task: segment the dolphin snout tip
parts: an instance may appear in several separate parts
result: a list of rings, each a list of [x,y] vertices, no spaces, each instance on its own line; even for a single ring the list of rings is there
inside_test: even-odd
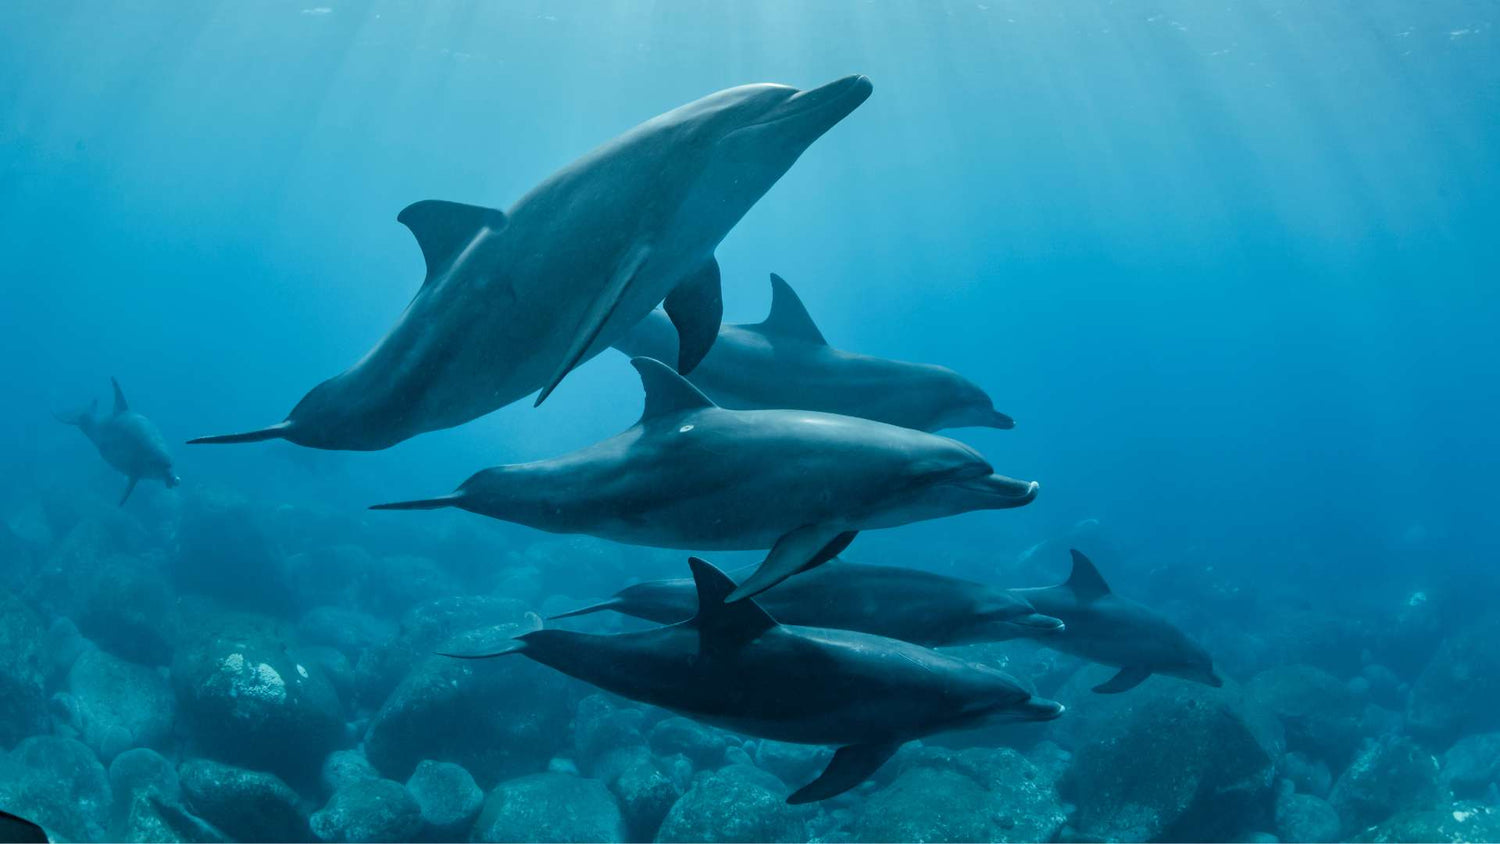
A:
[[[1036,721],[1047,721],[1054,720],[1063,715],[1066,710],[1066,706],[1059,702],[1047,699],[1033,697],[1023,705],[1028,719]]]
[[[1015,428],[1015,422],[1013,418],[996,410],[991,417],[991,427],[1002,430],[1011,430]]]
[[[1210,672],[1207,681],[1208,685],[1214,688],[1219,688],[1223,687],[1224,683],[1223,679],[1215,672]]]

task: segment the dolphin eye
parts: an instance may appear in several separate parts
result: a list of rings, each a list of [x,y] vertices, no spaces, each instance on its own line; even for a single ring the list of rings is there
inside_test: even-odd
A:
[[[679,428],[679,433],[686,433],[694,429],[694,425],[690,424],[686,424]]]

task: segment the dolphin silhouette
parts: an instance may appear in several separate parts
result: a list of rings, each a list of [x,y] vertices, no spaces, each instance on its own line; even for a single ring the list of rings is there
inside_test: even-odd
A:
[[[102,458],[111,466],[127,476],[127,486],[118,504],[125,505],[140,479],[160,479],[169,489],[181,483],[173,468],[173,463],[164,438],[155,424],[144,416],[131,410],[117,379],[111,378],[114,397],[112,412],[101,416],[97,412],[97,400],[86,410],[72,414],[58,414],[59,421],[76,426],[95,446]]]

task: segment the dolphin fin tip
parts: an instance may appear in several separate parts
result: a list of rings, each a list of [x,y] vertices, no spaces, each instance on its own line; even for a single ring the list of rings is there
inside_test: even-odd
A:
[[[291,426],[291,422],[287,420],[258,430],[241,433],[200,437],[188,440],[186,444],[230,444],[254,442],[276,439],[284,439],[287,432]]]
[[[370,510],[423,510],[440,509],[446,507],[453,506],[459,497],[457,493],[434,498],[382,503],[368,506]]]

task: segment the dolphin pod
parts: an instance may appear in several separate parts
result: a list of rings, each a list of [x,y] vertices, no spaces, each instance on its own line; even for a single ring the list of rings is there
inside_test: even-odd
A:
[[[650,119],[565,167],[521,198],[508,212],[438,200],[417,201],[397,217],[415,236],[426,263],[426,280],[391,330],[353,367],[313,388],[280,423],[246,433],[197,438],[193,443],[235,443],[281,438],[303,446],[342,450],[380,450],[421,433],[462,424],[540,390],[539,405],[573,368],[611,345],[660,302],[681,336],[677,364],[686,373],[707,353],[719,330],[722,302],[715,247],[813,142],[865,101],[873,87],[864,76],[849,76],[807,91],[767,83],[726,89]]]
[[[129,499],[138,482],[143,479],[159,480],[169,488],[175,487],[181,482],[173,469],[173,463],[164,439],[156,425],[146,417],[131,410],[117,380],[111,377],[114,399],[112,411],[106,414],[97,414],[97,400],[86,410],[70,415],[58,415],[59,421],[76,426],[95,446],[102,458],[111,466],[127,477],[127,485],[119,502],[122,507]]]
[[[946,367],[885,359],[841,350],[829,345],[791,286],[777,274],[771,274],[772,302],[768,317],[758,324],[723,324],[709,353],[691,372],[690,381],[721,406],[739,409],[790,408],[855,416],[926,431],[960,427],[1014,428],[1014,419],[994,409],[992,400],[981,388]],[[625,354],[673,361],[679,340],[671,319],[663,311],[653,311],[615,344]]]
[[[856,632],[781,624],[753,599],[726,602],[735,582],[704,560],[690,559],[697,596],[698,613],[684,622],[641,632],[601,635],[546,629],[525,633],[497,652],[448,655],[476,660],[516,653],[615,694],[750,735],[779,741],[839,746],[823,774],[786,798],[793,805],[823,800],[851,789],[869,777],[905,742],[948,730],[1011,722],[1052,720],[1064,712],[1062,704],[1033,696],[1011,677],[997,670],[899,640]]]
[[[487,469],[470,477],[455,492],[438,498],[376,505],[373,509],[402,510],[452,507],[557,533],[582,533],[627,543],[669,548],[739,550],[771,549],[764,563],[729,596],[732,601],[754,596],[791,576],[824,563],[843,550],[860,530],[894,526],[976,510],[1020,507],[1035,499],[1039,484],[999,476],[979,453],[961,443],[936,435],[859,418],[792,410],[735,411],[719,408],[673,369],[650,358],[632,359],[645,389],[645,409],[638,423],[619,435],[560,457]]]
[[[1019,594],[966,580],[910,568],[851,563],[838,559],[783,582],[759,595],[756,602],[779,621],[792,625],[841,629],[896,639],[930,647],[998,641],[1029,635],[1045,640],[1065,633],[1062,621],[1040,613]],[[604,602],[554,616],[554,620],[609,610],[662,624],[685,621],[698,611],[696,587],[690,578],[643,582],[624,588]]]

